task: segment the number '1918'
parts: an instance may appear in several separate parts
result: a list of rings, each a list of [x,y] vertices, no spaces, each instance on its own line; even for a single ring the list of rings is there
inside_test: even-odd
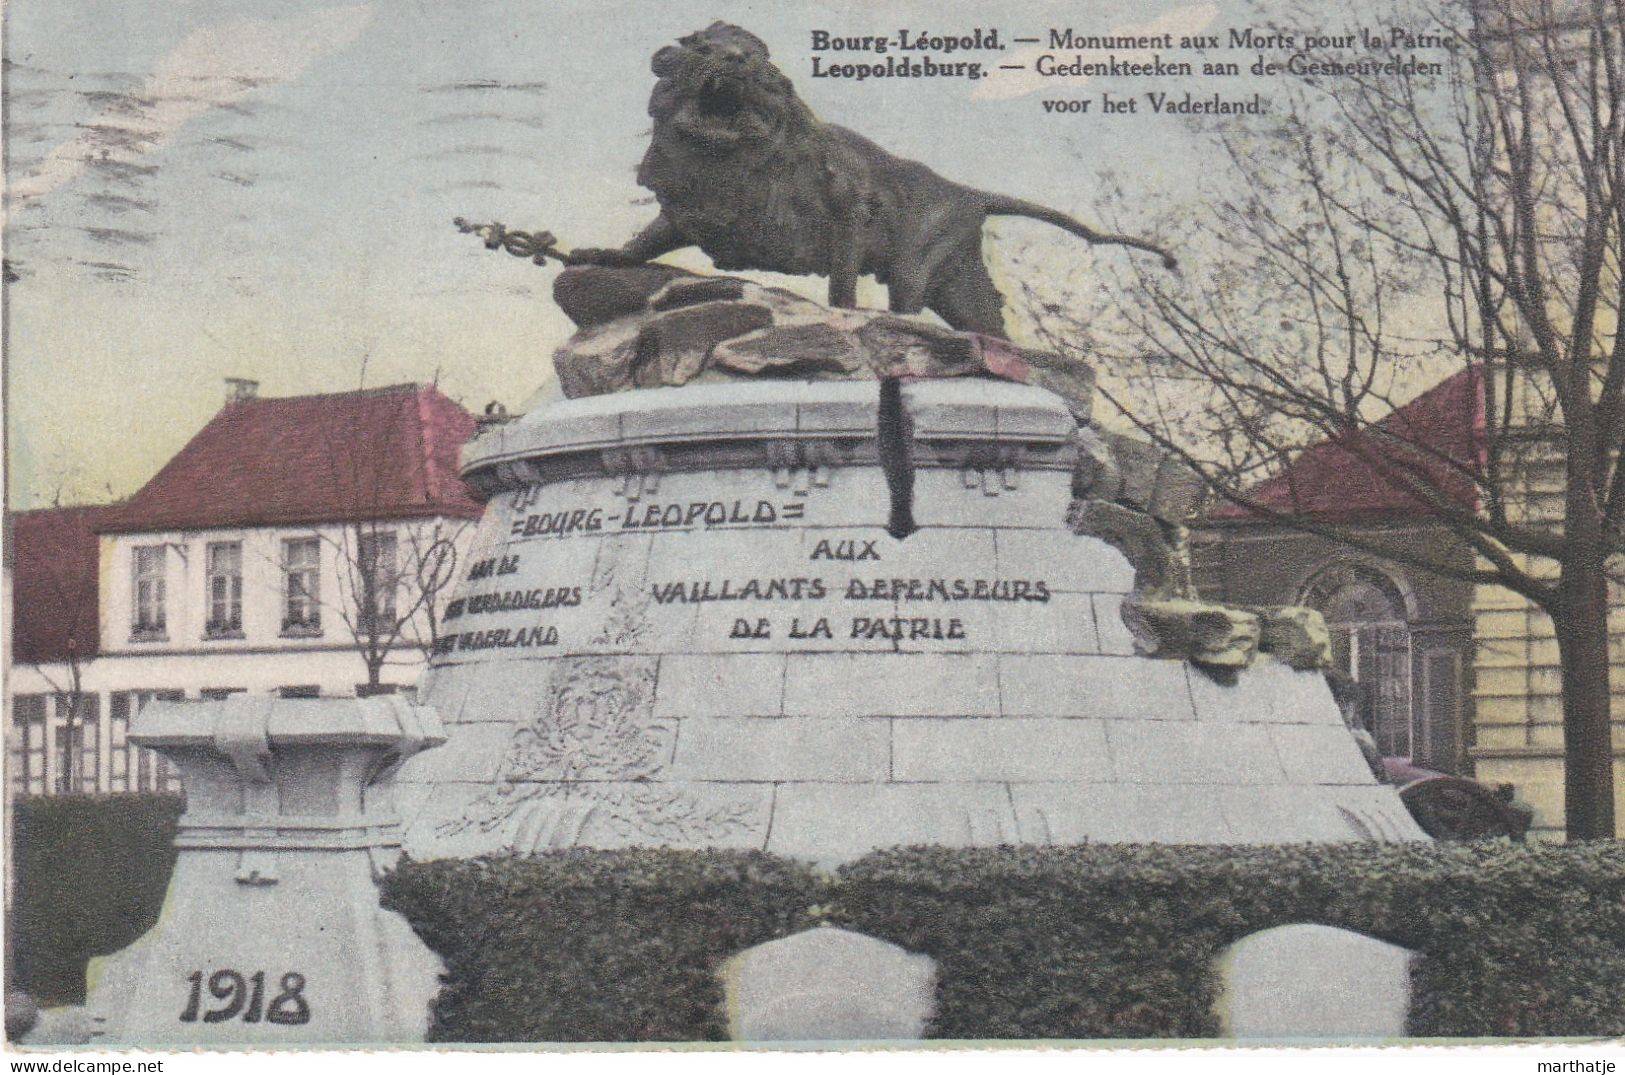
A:
[[[207,979],[208,992],[216,999],[224,1002],[225,1007],[200,1013],[203,1023],[224,1022],[240,1016],[244,1023],[265,1022],[282,1025],[300,1025],[310,1022],[310,1008],[303,995],[306,979],[301,973],[289,972],[280,977],[280,992],[271,998],[269,1005],[264,1004],[266,973],[260,970],[247,979],[237,970],[223,969],[214,972]],[[202,1002],[203,972],[195,971],[188,976],[190,991],[186,1007],[178,1018],[182,1022],[198,1022]]]

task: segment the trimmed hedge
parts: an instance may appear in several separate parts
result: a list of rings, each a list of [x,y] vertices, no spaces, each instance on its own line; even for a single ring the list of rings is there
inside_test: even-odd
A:
[[[818,902],[824,884],[806,866],[757,852],[643,850],[616,851],[571,850],[537,857],[403,863],[383,883],[383,905],[401,912],[447,965],[449,980],[436,1002],[429,1041],[681,1041],[726,1039],[718,965],[734,953],[802,928],[806,909]]]
[[[718,1040],[724,1032],[716,967],[738,951],[826,920],[929,954],[938,961],[938,1009],[930,1034],[944,1039],[1213,1037],[1216,958],[1225,946],[1257,930],[1299,921],[1351,928],[1418,951],[1410,1032],[1419,1037],[1625,1034],[1625,843],[1560,845],[1338,844],[1246,847],[1090,845],[1057,848],[899,849],[874,854],[821,881],[805,867],[759,853],[580,850],[533,857],[404,864],[385,881],[385,904],[403,912],[448,965],[449,981],[437,1002],[432,1041]]]
[[[109,796],[62,796],[23,798],[13,803],[13,904],[8,924],[10,971],[7,988],[28,992],[42,1007],[84,1001],[86,963],[91,957],[118,952],[156,923],[175,860],[173,841],[182,801],[177,795],[138,794]]]
[[[1625,844],[1609,842],[1560,846],[1480,844],[1338,844],[1238,847],[1088,845],[1062,848],[904,849],[877,853],[844,869],[838,899],[843,924],[938,959],[940,984],[933,1036],[959,1038],[1207,1037],[1215,1035],[1216,958],[1227,945],[1255,931],[1299,921],[1349,928],[1416,950],[1410,1032],[1419,1037],[1625,1034]]]
[[[1418,1037],[1625,1035],[1625,842],[1568,844],[1338,844],[1242,847],[1090,845],[1054,848],[900,849],[878,852],[825,878],[802,864],[757,852],[569,851],[540,856],[404,863],[383,882],[384,904],[402,912],[449,967],[430,1038],[440,1041],[717,1041],[725,1035],[717,966],[746,948],[827,920],[930,955],[939,962],[938,1009],[930,1033],[945,1038],[1205,1037],[1214,1035],[1215,957],[1229,944],[1254,931],[1298,921],[1350,928],[1418,951],[1410,1030]],[[145,796],[27,798],[14,803],[14,904],[8,924],[12,963],[8,988],[26,990],[44,1005],[82,1002],[86,960],[127,946],[156,921],[173,863],[178,797]]]

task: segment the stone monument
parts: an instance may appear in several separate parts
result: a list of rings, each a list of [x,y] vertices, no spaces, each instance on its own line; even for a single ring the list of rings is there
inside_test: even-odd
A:
[[[1151,447],[1091,425],[1092,373],[1083,363],[1008,343],[999,294],[982,260],[982,222],[1001,213],[1031,216],[1087,239],[1172,257],[1150,241],[1099,233],[1063,213],[958,184],[813,115],[753,33],[719,22],[653,54],[652,136],[637,175],[661,207],[655,220],[621,248],[559,252],[554,235],[455,221],[515,256],[565,262],[553,295],[581,330],[554,355],[562,399],[537,400],[515,421],[493,424],[464,450],[464,478],[489,501],[471,563],[451,603],[422,689],[447,723],[448,744],[402,771],[408,849],[418,857],[632,845],[758,848],[832,865],[884,846],[1147,841],[1200,843],[1423,838],[1392,789],[1375,780],[1320,674],[1330,650],[1323,623],[1303,609],[1225,609],[1193,600],[1181,547],[1200,483]],[[736,278],[697,276],[646,262],[686,245],[702,248],[718,267],[826,275],[829,307]],[[886,284],[893,314],[853,309],[860,274]],[[950,329],[897,315],[931,309]]]
[[[187,796],[176,839],[178,856],[158,923],[132,945],[89,965],[86,1012],[92,1044],[300,1046],[421,1042],[428,1028],[430,1002],[439,990],[440,962],[400,916],[379,906],[375,878],[398,859],[400,843],[391,785],[401,760],[442,740],[436,715],[399,697],[317,700],[240,697],[216,701],[154,702],[137,715],[130,741],[158,751],[178,767]]]
[[[554,293],[581,329],[555,356],[564,395],[488,429],[465,449],[464,476],[490,502],[422,689],[445,722],[448,744],[406,764],[400,778],[408,850],[416,857],[635,845],[756,848],[833,865],[883,846],[1132,841],[1227,843],[1423,838],[1392,790],[1375,780],[1316,667],[1326,654],[1324,626],[1300,610],[1223,609],[1193,601],[1177,553],[1196,484],[1144,444],[1103,435],[1088,423],[1091,379],[1083,364],[882,312],[829,309],[771,287],[650,267],[567,269]],[[902,380],[893,415],[875,385]]]
[[[1323,623],[1303,609],[1223,609],[1194,599],[1181,549],[1200,483],[1151,447],[1091,424],[1092,373],[1084,364],[1005,341],[1001,299],[981,260],[981,225],[990,214],[1019,214],[1173,259],[1148,241],[1099,233],[1057,211],[961,186],[811,116],[753,34],[719,23],[655,54],[654,138],[639,175],[661,203],[660,217],[622,249],[557,254],[551,236],[457,222],[514,253],[569,262],[553,293],[580,331],[554,355],[562,397],[538,400],[514,421],[493,420],[464,451],[463,477],[488,503],[415,706],[399,698],[305,701],[248,698],[148,706],[130,736],[178,765],[187,795],[174,874],[159,924],[132,946],[92,964],[86,1016],[99,1043],[309,1045],[422,1041],[441,965],[399,916],[380,908],[374,881],[403,847],[421,858],[574,847],[754,848],[832,866],[885,846],[1118,842],[1233,843],[1424,838],[1393,790],[1375,779],[1320,674],[1329,649]],[[724,970],[733,1036],[752,1040],[918,1036],[931,1016],[932,960],[847,931],[816,929],[735,954]],[[642,263],[681,246],[700,245],[720,266],[828,275],[830,307],[755,283]],[[887,284],[897,312],[935,311],[954,328],[852,307],[861,273]],[[1237,1027],[1276,1026],[1246,1007],[1254,962],[1239,958]]]

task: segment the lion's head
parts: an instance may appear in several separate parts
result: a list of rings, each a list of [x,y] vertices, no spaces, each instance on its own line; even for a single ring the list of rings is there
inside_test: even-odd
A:
[[[705,30],[682,37],[677,45],[662,48],[652,57],[651,68],[659,79],[650,101],[649,112],[656,122],[656,138],[675,136],[713,153],[735,151],[781,137],[785,129],[811,121],[811,116],[794,91],[791,81],[771,63],[766,45],[754,35],[736,26],[717,21]]]

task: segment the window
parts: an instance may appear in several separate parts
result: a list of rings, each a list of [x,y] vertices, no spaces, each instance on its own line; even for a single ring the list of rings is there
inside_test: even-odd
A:
[[[155,786],[158,791],[174,794],[180,794],[184,789],[179,775],[162,755],[156,755],[155,776]]]
[[[165,761],[156,752],[135,745],[128,738],[132,719],[150,700],[178,701],[184,698],[184,692],[177,690],[121,691],[112,693],[110,701],[110,721],[109,790],[116,793],[154,790],[179,791],[179,781]]]
[[[358,561],[360,588],[358,596],[360,628],[365,634],[390,633],[395,626],[396,608],[396,593],[398,585],[396,535],[391,532],[361,534],[358,546]]]
[[[99,783],[100,696],[92,693],[58,693],[55,697],[56,725],[54,732],[54,790],[61,795],[96,791]]]
[[[202,688],[199,696],[204,700],[210,700],[215,701],[224,700],[235,694],[246,693],[246,688],[238,687],[228,687],[224,688]]]
[[[43,795],[46,791],[46,696],[40,694],[16,695],[13,701],[13,732],[7,738],[9,769],[12,791],[16,795]]]
[[[128,692],[118,691],[112,693],[110,700],[109,724],[110,728],[109,792],[122,793],[137,790],[130,782],[136,767],[134,753],[140,749],[129,742],[128,737],[131,713],[130,696]]]
[[[283,627],[284,633],[320,633],[319,578],[320,552],[319,538],[286,539],[283,544],[283,563],[285,578],[285,602]]]
[[[1421,754],[1423,745],[1413,733],[1412,704],[1412,639],[1403,596],[1392,581],[1374,569],[1359,564],[1343,564],[1322,572],[1308,589],[1303,603],[1323,612],[1331,639],[1335,670],[1354,686],[1345,703],[1356,724],[1370,731],[1382,755],[1409,758]]]
[[[240,637],[242,628],[242,547],[240,542],[209,543],[206,552],[207,614],[205,632],[207,637]]]
[[[54,746],[52,765],[52,792],[59,795],[72,793],[75,789],[73,767],[74,753],[70,728],[58,724],[52,730]]]
[[[1427,767],[1453,773],[1461,770],[1462,684],[1462,652],[1447,647],[1432,646],[1423,649],[1420,661],[1420,742],[1414,745],[1412,758]]]
[[[278,696],[283,699],[314,699],[320,697],[320,685],[296,685],[294,686],[285,686],[278,688]]]
[[[162,638],[166,629],[165,600],[165,545],[134,547],[132,635],[141,638]]]
[[[78,727],[80,746],[79,790],[94,791],[100,787],[100,694],[89,694],[79,696],[78,713]]]

